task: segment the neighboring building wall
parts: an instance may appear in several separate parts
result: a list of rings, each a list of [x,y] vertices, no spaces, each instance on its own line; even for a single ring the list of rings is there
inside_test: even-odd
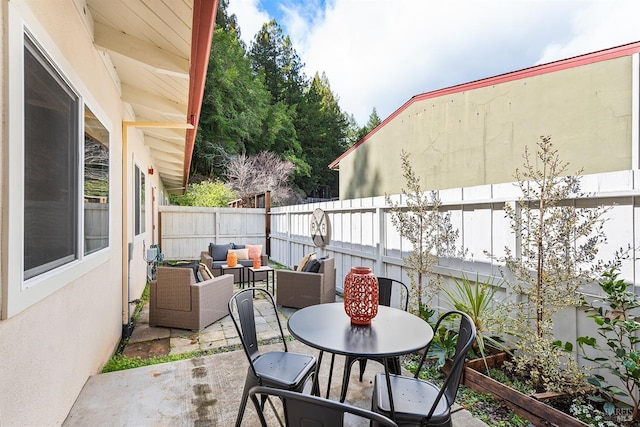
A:
[[[2,190],[0,269],[3,307],[8,303],[12,310],[0,313],[0,426],[61,425],[89,376],[98,373],[117,347],[121,336],[123,306],[122,263],[122,120],[128,120],[118,90],[102,57],[96,50],[72,0],[2,0],[0,9],[3,23],[0,37],[2,53],[2,137],[0,146]],[[110,246],[44,275],[39,282],[28,288],[21,289],[21,266],[20,235],[14,231],[21,228],[22,214],[9,202],[21,199],[19,179],[21,164],[10,164],[11,153],[21,141],[9,138],[8,130],[24,108],[11,97],[11,90],[23,90],[15,85],[15,73],[20,74],[21,30],[15,31],[23,22],[109,132],[110,168]],[[147,235],[135,237],[134,258],[131,262],[132,299],[144,286],[146,265],[142,257],[142,245]],[[128,160],[136,159],[146,168],[149,160],[140,138],[133,131],[129,141]]]
[[[339,160],[340,198],[347,199],[400,193],[404,185],[400,156],[401,149],[411,153],[411,162],[425,189],[442,189],[508,182],[512,181],[515,167],[521,164],[525,146],[534,149],[541,136],[550,136],[562,159],[569,162],[570,174],[583,167],[586,174],[632,169],[632,122],[632,100],[639,96],[632,91],[633,62],[631,54],[622,57],[583,64],[577,59],[568,67],[539,67],[417,96],[408,102]]]

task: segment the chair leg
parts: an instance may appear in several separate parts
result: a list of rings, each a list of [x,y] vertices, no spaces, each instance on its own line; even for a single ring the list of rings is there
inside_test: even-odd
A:
[[[251,368],[249,368],[245,382],[245,383],[236,421],[236,427],[241,427],[242,421],[249,395],[249,391],[253,386],[258,385],[258,380],[257,382],[251,372]],[[262,406],[264,406],[264,402],[262,402]]]
[[[366,369],[367,359],[365,359],[361,358],[360,360],[359,358],[359,366],[360,370],[359,377],[359,381],[362,382],[363,380],[363,376]]]

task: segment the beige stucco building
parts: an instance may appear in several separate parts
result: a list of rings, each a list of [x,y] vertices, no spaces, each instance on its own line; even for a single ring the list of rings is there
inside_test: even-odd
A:
[[[630,44],[418,95],[408,101],[366,136],[329,166],[339,169],[340,199],[347,199],[400,193],[405,184],[401,169],[400,150],[410,152],[413,169],[419,175],[423,189],[443,189],[509,182],[514,181],[514,168],[521,166],[525,145],[534,150],[541,136],[550,136],[562,159],[569,163],[570,174],[582,168],[585,174],[638,169],[639,75],[640,42]]]
[[[143,250],[157,242],[157,211],[171,191],[181,191],[187,182],[218,0],[188,0],[160,2],[137,0],[0,0],[0,16],[2,20],[0,84],[2,88],[0,136],[0,241],[0,426],[61,425],[88,377],[100,371],[117,347],[123,332],[128,330],[131,300],[139,297],[146,283],[147,266]]]

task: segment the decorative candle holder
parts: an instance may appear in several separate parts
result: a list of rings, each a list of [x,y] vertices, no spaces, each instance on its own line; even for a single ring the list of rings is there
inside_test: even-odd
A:
[[[228,252],[227,259],[226,261],[228,266],[231,267],[235,267],[237,264],[237,255],[233,252]]]
[[[364,267],[360,266],[351,268],[350,272],[346,275],[344,283],[344,306],[346,314],[350,317],[352,323],[362,325],[369,325],[378,312],[378,280],[369,267]]]
[[[258,269],[261,268],[261,261],[260,257],[255,257],[253,260],[253,267],[254,269]]]

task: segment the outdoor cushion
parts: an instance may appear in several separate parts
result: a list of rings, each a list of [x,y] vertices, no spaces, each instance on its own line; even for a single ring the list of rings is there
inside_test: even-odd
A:
[[[235,253],[238,261],[243,260],[249,260],[249,253],[248,249],[230,249],[229,248],[228,253]]]
[[[307,272],[318,273],[321,265],[320,261],[316,259],[312,259],[307,262],[307,263],[302,271]]]
[[[316,252],[313,252],[303,257],[299,263],[297,267],[296,271],[304,271],[304,268],[309,260],[311,259],[315,259],[316,255]]]
[[[232,244],[233,245],[233,249],[245,249],[245,245],[243,244],[234,244],[236,243]]]
[[[246,247],[248,250],[249,259],[259,258],[260,257],[262,253],[262,249],[263,245],[255,245],[247,244]]]
[[[219,245],[211,243],[209,246],[209,253],[211,257],[212,257],[214,261],[226,261],[227,253],[228,255],[228,250],[233,249],[233,244],[229,243],[230,244],[221,244]]]
[[[206,264],[200,262],[199,267],[199,275],[200,273],[202,279],[200,280],[205,280],[203,281],[209,280],[214,277],[210,270],[209,269]]]

